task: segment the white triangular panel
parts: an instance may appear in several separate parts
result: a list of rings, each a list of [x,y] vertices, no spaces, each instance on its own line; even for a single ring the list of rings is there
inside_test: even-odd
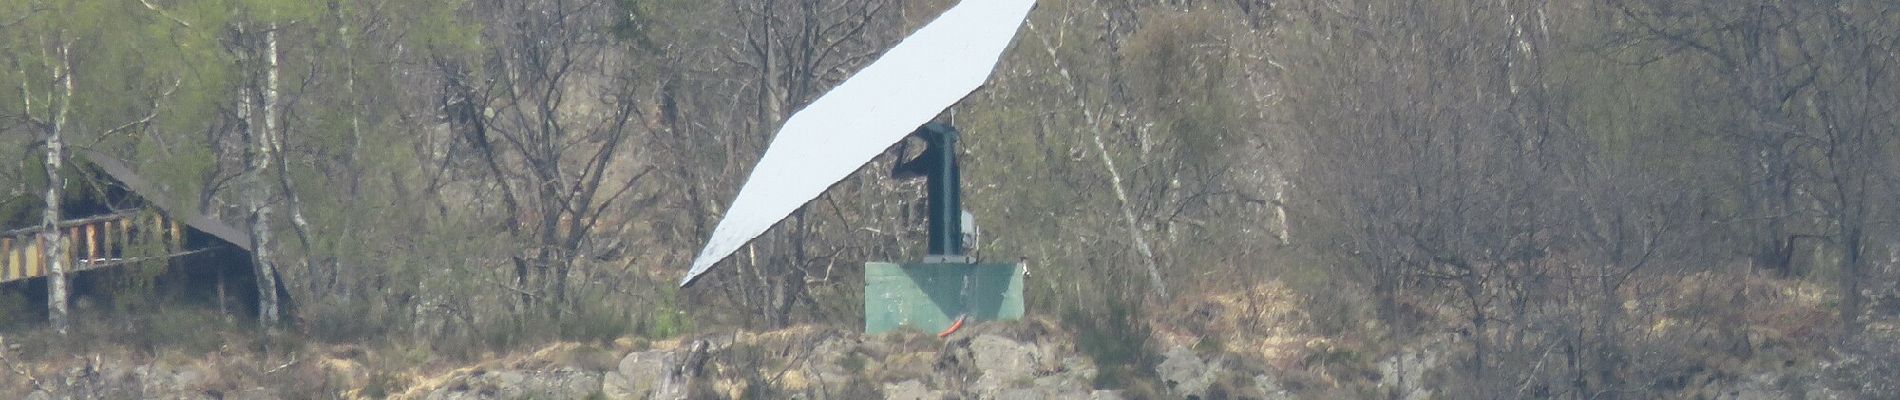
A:
[[[983,84],[1032,7],[1035,0],[964,0],[907,38],[841,84],[787,119],[681,282],[686,285],[843,178]]]

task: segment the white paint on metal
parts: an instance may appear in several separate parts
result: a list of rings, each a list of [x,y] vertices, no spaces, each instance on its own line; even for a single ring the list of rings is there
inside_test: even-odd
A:
[[[875,157],[876,155],[969,94],[985,82],[1031,8],[1035,0],[964,0],[886,52],[876,61],[787,119],[681,282],[683,287],[781,220]]]

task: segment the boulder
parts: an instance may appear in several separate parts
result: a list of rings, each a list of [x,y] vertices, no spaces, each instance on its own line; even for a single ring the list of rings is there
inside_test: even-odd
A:
[[[989,395],[1000,393],[1002,389],[1019,388],[1034,382],[1038,375],[1038,361],[1042,356],[1040,349],[1032,343],[1023,343],[1000,336],[985,334],[976,337],[969,342],[969,348],[975,369],[980,375],[975,384],[978,394]]]
[[[616,368],[604,377],[601,392],[607,399],[625,400],[668,399],[685,399],[687,394],[687,380],[677,372],[680,358],[679,353],[666,351],[631,352],[621,360]]]
[[[1212,363],[1204,361],[1192,351],[1182,346],[1174,346],[1163,354],[1163,360],[1156,368],[1157,375],[1162,379],[1169,393],[1182,398],[1202,398],[1206,396],[1209,388],[1215,383],[1223,369],[1217,361]]]
[[[558,368],[544,371],[512,370],[478,372],[458,379],[458,383],[433,390],[424,398],[432,400],[484,399],[500,399],[505,400],[555,398],[584,398],[601,390],[602,382],[599,374],[571,368]]]
[[[884,399],[889,400],[943,400],[949,392],[942,390],[932,390],[919,380],[913,379],[893,384],[887,384],[883,385]]]

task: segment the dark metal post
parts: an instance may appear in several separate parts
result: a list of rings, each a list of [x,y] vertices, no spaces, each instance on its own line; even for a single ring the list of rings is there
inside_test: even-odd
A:
[[[920,127],[917,133],[928,145],[925,156],[935,165],[927,165],[929,244],[927,254],[937,256],[963,256],[960,192],[960,176],[956,153],[957,130],[948,124],[931,123]]]

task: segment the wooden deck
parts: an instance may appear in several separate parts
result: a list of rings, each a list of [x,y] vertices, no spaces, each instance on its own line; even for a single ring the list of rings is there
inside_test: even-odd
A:
[[[62,250],[68,273],[126,264],[153,258],[166,258],[190,253],[183,249],[185,227],[176,221],[156,213],[143,213],[134,211],[103,215],[61,222],[58,227],[69,244]],[[45,258],[46,240],[37,226],[0,233],[0,282],[23,280],[45,276],[48,272]],[[149,246],[141,249],[163,249],[158,251],[144,251],[130,250],[136,246]]]

